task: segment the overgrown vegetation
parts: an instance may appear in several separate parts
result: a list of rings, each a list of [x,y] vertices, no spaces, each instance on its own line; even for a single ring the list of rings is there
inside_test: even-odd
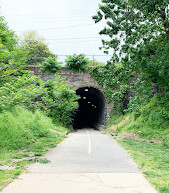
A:
[[[122,130],[129,132],[138,133],[140,137],[151,138],[156,138],[162,140],[165,146],[169,147],[169,142],[168,138],[169,132],[169,103],[168,99],[169,95],[169,72],[168,74],[169,58],[168,52],[169,44],[169,38],[168,1],[152,1],[148,2],[144,0],[140,1],[112,1],[102,0],[102,4],[100,4],[97,13],[93,18],[96,23],[106,19],[107,25],[104,29],[100,31],[100,35],[107,36],[107,39],[102,41],[103,43],[102,49],[107,53],[113,50],[114,54],[106,66],[101,66],[93,68],[90,73],[98,82],[98,83],[104,87],[108,102],[114,101],[113,116],[120,120],[116,115],[123,117],[127,112],[131,119]],[[121,131],[117,126],[117,132]]]
[[[113,111],[111,114],[111,116],[109,122],[107,126],[107,130],[110,132],[115,134],[116,135],[125,133],[136,134],[136,136],[139,136],[140,138],[160,141],[165,147],[169,147],[169,142],[168,137],[169,135],[168,130],[168,126],[166,120],[159,114],[162,112],[156,112],[157,109],[153,110],[155,111],[152,110],[148,117],[142,116],[144,115],[139,116],[139,118],[135,119],[133,115],[134,114],[129,113],[124,115],[119,115],[115,112]]]
[[[51,133],[50,134],[49,128],[54,130],[55,126],[54,124],[53,124],[51,119],[46,116],[40,111],[38,110],[33,113],[31,111],[24,109],[20,107],[16,107],[8,111],[4,111],[4,112],[0,114],[0,134],[1,132],[0,139],[0,145],[1,149],[0,151],[17,149],[21,149],[26,147],[30,144],[36,142],[36,140],[42,137],[48,137]]]
[[[90,72],[92,76],[96,79],[99,84],[103,86],[109,103],[113,101],[114,105],[109,122],[106,129],[126,148],[133,157],[149,180],[156,188],[160,193],[167,193],[169,185],[168,151],[169,145],[169,81],[169,57],[168,53],[169,43],[169,10],[168,1],[144,1],[146,0],[136,1],[131,0],[125,1],[114,1],[102,0],[102,4],[100,4],[97,13],[93,18],[95,22],[106,21],[107,25],[104,29],[100,31],[100,35],[107,36],[106,40],[102,40],[103,45],[101,48],[106,53],[114,52],[112,59],[108,62],[106,66],[100,66],[92,68]]]
[[[109,102],[114,101],[114,107],[112,111],[111,119],[109,120],[109,124],[114,122],[111,120],[120,120],[124,118],[126,114],[133,118],[129,125],[127,124],[124,130],[127,132],[139,133],[140,137],[150,138],[154,138],[162,140],[164,145],[169,146],[169,138],[168,140],[169,132],[169,126],[168,117],[169,113],[168,108],[169,102],[168,104],[167,96],[163,93],[154,93],[154,87],[151,81],[147,82],[143,81],[141,83],[141,78],[136,75],[135,72],[130,71],[126,71],[124,67],[118,65],[110,64],[110,63],[105,67],[96,67],[91,70],[91,75],[95,77],[99,84],[103,86]],[[119,133],[119,126],[117,131]]]
[[[84,54],[80,54],[78,55],[74,54],[73,56],[67,56],[67,58],[65,60],[66,67],[71,71],[76,72],[86,72],[88,68],[89,61],[88,57],[87,59]]]
[[[7,184],[11,182],[17,177],[25,170],[25,166],[30,163],[37,162],[43,163],[47,163],[49,161],[39,157],[46,153],[49,149],[55,147],[59,143],[66,137],[64,134],[68,129],[60,126],[59,122],[57,127],[49,117],[45,116],[42,112],[38,110],[33,113],[31,111],[27,110],[22,107],[16,107],[8,111],[4,111],[6,112],[0,114],[0,133],[1,131],[0,140],[0,190],[6,186]]]
[[[118,112],[120,113],[121,112],[126,108],[127,108],[127,104],[126,104],[129,96],[132,94],[130,89],[132,84],[131,81],[135,74],[132,70],[126,70],[124,66],[120,64],[116,64],[109,62],[108,62],[106,66],[98,66],[91,68],[90,72],[91,76],[92,76],[96,79],[98,83],[104,87],[104,91],[107,97],[108,102],[111,103],[113,100],[114,102],[114,109]]]
[[[154,183],[159,191],[164,192],[168,191],[167,183],[158,182],[159,175],[164,181],[168,179],[168,173],[164,172],[165,168],[167,171],[166,161],[162,162],[159,155],[155,155],[155,151],[162,155],[168,151],[169,143],[169,103],[168,99],[169,95],[169,68],[169,10],[168,1],[163,0],[159,1],[154,0],[150,1],[142,0],[114,1],[102,0],[96,15],[93,18],[96,23],[104,20],[108,23],[104,29],[100,31],[100,35],[108,36],[106,40],[102,40],[103,44],[102,48],[106,54],[110,51],[114,53],[111,60],[106,65],[100,66],[100,64],[90,70],[90,74],[103,86],[109,103],[114,102],[114,107],[107,129],[116,134],[122,133],[133,133],[142,138],[151,139],[155,139],[163,143],[162,145],[150,144],[129,139],[123,140],[121,143],[131,150],[132,155],[139,155],[137,160],[141,165],[145,174],[147,173],[152,183]],[[2,15],[0,18],[0,124],[0,154],[1,156],[0,165],[11,163],[11,158],[28,156],[29,152],[34,152],[36,156],[42,155],[47,147],[52,147],[64,138],[58,134],[51,134],[50,128],[59,130],[60,125],[68,125],[71,121],[72,115],[78,107],[76,100],[78,99],[74,91],[69,88],[61,78],[56,75],[56,79],[52,81],[43,81],[38,77],[34,76],[31,72],[25,70],[26,64],[42,64],[42,72],[57,73],[60,69],[60,64],[44,42],[35,32],[25,34],[24,40],[20,42],[13,31],[9,29]],[[79,72],[86,72],[87,65],[91,63],[83,54],[77,55],[67,56],[66,65],[70,71]],[[19,169],[0,171],[1,187],[8,182],[4,180],[8,178],[12,179],[21,173],[24,165],[29,161],[24,161],[19,163]],[[16,154],[16,151],[23,148],[25,149],[24,153]],[[155,159],[165,165],[160,168]],[[145,157],[149,160],[146,156],[151,158],[150,162],[143,161]],[[48,162],[48,160],[43,160],[37,159],[41,162]],[[146,165],[149,164],[155,167],[155,169]],[[141,145],[144,147],[141,153]],[[166,156],[162,156],[164,160],[166,160]],[[151,179],[154,175],[155,180]]]
[[[66,137],[64,133],[68,130],[67,126],[72,122],[72,115],[78,107],[78,103],[76,101],[78,98],[75,91],[70,88],[61,77],[56,74],[55,80],[43,81],[41,78],[34,75],[29,71],[25,70],[26,65],[38,64],[42,63],[42,71],[45,71],[49,73],[57,73],[60,68],[60,63],[57,63],[57,59],[50,51],[44,41],[33,32],[25,34],[24,39],[19,43],[18,38],[8,27],[2,15],[0,18],[0,134],[0,189],[1,189],[19,175],[25,169],[25,165],[33,161],[37,161],[41,163],[48,163],[49,161],[38,157],[42,156],[49,148],[54,147]],[[79,64],[79,68],[82,68],[83,64]],[[73,70],[73,65],[70,69]],[[78,70],[80,73],[81,69]]]

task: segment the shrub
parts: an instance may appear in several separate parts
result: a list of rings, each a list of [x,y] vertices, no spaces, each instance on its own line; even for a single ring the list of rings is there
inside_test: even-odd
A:
[[[25,147],[29,144],[34,142],[37,138],[48,136],[50,133],[49,129],[55,127],[50,118],[46,117],[42,112],[38,111],[34,113],[25,109],[21,107],[17,107],[15,108],[14,108],[10,111],[6,111],[0,114],[0,134],[1,132],[0,139],[0,149],[8,149],[8,150],[24,148]]]
[[[65,61],[67,69],[68,67],[70,71],[77,72],[86,72],[87,68],[88,68],[87,65],[89,64],[89,60],[87,58],[86,59],[84,54],[80,54],[78,55],[74,54],[73,56],[67,56],[67,59]]]

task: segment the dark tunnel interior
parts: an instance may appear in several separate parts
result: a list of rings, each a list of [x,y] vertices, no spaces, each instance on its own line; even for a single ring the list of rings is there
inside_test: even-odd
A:
[[[79,108],[73,118],[73,127],[74,129],[91,128],[98,129],[98,127],[101,123],[102,124],[104,116],[105,102],[104,96],[99,90],[92,87],[85,87],[78,89],[76,92],[76,94],[80,96],[80,99],[78,100],[79,106]]]

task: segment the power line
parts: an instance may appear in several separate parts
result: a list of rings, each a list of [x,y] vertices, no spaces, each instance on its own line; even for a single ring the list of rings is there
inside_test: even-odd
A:
[[[66,26],[54,28],[49,28],[39,29],[35,29],[35,31],[37,30],[41,31],[40,30],[46,31],[44,30],[53,30],[62,29],[66,28],[64,29],[69,28],[73,28],[85,26],[91,26],[96,24],[87,24],[83,25],[79,25],[67,26]],[[22,31],[18,31],[18,32],[22,32],[23,30]],[[32,30],[27,30],[30,31],[34,31]]]
[[[22,17],[23,19],[24,16],[28,18],[43,18],[47,16],[54,17],[52,16],[57,16],[59,18],[81,18],[90,16],[88,15],[76,15],[72,16],[74,15],[69,15],[68,17],[57,15],[59,14],[53,14],[39,15],[34,15],[36,14],[32,15],[34,14],[28,15],[11,15],[5,14],[6,17]]]
[[[48,40],[52,40],[50,41],[57,40],[76,40],[80,39],[78,40],[85,39],[100,39],[100,37],[85,37],[81,38],[65,38],[51,39],[45,39]]]
[[[48,23],[47,22],[49,23],[50,22],[57,22],[55,21],[60,22],[80,22],[84,21],[82,22],[89,21],[89,19],[79,19],[81,18],[75,19],[57,19],[59,18],[48,19],[50,18],[46,19],[48,18],[42,19],[36,19],[28,20],[30,19],[25,19],[21,18],[23,19],[18,19],[17,21],[15,18],[14,20],[8,19],[8,21],[14,23],[18,23],[18,21],[19,20],[19,22],[22,22],[20,21],[24,22],[32,22],[30,23],[35,22],[33,23],[38,22]]]
[[[84,20],[85,19],[85,18],[89,20],[90,18],[92,21],[92,17],[83,17],[84,19],[83,19],[79,17],[72,18],[70,17],[64,17],[66,18],[62,17],[64,18],[60,17],[50,17],[36,18],[31,17],[33,18],[25,18],[23,17],[19,18],[15,18],[11,17],[13,18],[7,17],[5,18],[9,18],[7,19],[12,20],[16,21],[16,19],[21,20],[30,20],[32,23],[32,19],[33,21],[36,20],[61,20],[61,21],[65,20],[63,21],[68,20],[72,20],[70,21],[74,20],[72,21],[77,20]]]
[[[51,45],[58,44],[67,44],[67,45],[71,43],[76,43],[74,44],[81,43],[85,43],[98,42],[98,40],[92,40],[88,41],[80,41],[76,42],[78,41],[74,42],[55,42],[49,43],[51,42],[47,43],[50,45],[53,44]]]

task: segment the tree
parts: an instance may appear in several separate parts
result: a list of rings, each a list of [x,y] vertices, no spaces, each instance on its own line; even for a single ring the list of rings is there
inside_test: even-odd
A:
[[[84,54],[80,54],[78,55],[74,54],[73,56],[67,56],[67,58],[65,60],[66,66],[70,71],[77,72],[86,72],[88,68],[89,61],[88,58],[86,58]]]
[[[107,35],[109,38],[109,40],[102,40],[103,44],[102,48],[107,54],[111,48],[114,53],[112,60],[115,62],[121,61],[127,68],[131,68],[136,71],[140,73],[146,79],[150,79],[154,83],[161,87],[166,89],[169,85],[167,80],[169,77],[168,69],[169,61],[168,49],[169,47],[169,7],[168,0],[149,0],[151,1],[143,0],[115,0],[111,1],[107,0],[102,0],[102,4],[99,5],[99,9],[96,16],[92,16],[96,23],[102,20],[107,20],[107,27],[100,31],[100,35]]]
[[[51,53],[41,38],[37,37],[35,33],[27,33],[28,36],[22,44],[19,44],[15,34],[9,30],[7,24],[1,16],[0,19],[0,113],[3,113],[3,111],[8,111],[12,110],[16,106],[23,106],[30,110],[35,111],[36,109],[40,109],[45,112],[48,116],[52,117],[55,122],[60,121],[64,124],[69,124],[72,119],[72,114],[78,107],[77,98],[76,92],[69,88],[69,87],[60,77],[56,77],[56,80],[48,81],[43,81],[38,77],[32,74],[33,73],[24,69],[24,68],[30,58],[28,58],[32,52],[35,60],[37,51],[39,55],[39,61],[44,60],[44,55],[40,55],[44,53],[46,58]],[[48,57],[43,64],[43,71],[55,73],[61,69],[60,64],[57,60],[57,58]],[[36,41],[36,45],[34,44]]]
[[[5,20],[3,16],[0,16],[0,55],[1,57],[0,56],[0,61],[5,58],[1,54],[4,53],[6,54],[4,56],[15,47],[17,43],[17,38],[14,32],[8,28],[7,23],[6,24]]]
[[[123,1],[116,0],[114,1],[102,0],[102,4],[100,5],[96,16],[92,16],[96,23],[103,19],[107,20],[107,26],[99,33],[102,35],[107,35],[111,38],[109,41],[103,40],[103,48],[106,50],[112,47],[116,53],[119,52],[119,54],[128,54],[133,52],[140,48],[140,44],[147,44],[147,42],[151,42],[155,37],[163,35],[163,40],[169,42],[169,31],[168,8],[168,3],[164,0],[153,0],[149,1],[145,0],[137,1],[139,0],[121,0]]]
[[[21,40],[21,44],[23,47],[27,52],[27,62],[26,60],[27,65],[36,65],[41,64],[44,60],[46,58],[50,57],[54,57],[54,55],[49,49],[43,38],[38,35],[36,31],[31,31],[29,32],[25,32],[22,37]]]
[[[9,29],[6,22],[5,21],[4,17],[1,16],[0,19],[0,79],[7,77],[16,72],[23,67],[24,67],[26,59],[26,53],[21,46],[18,46],[18,42],[17,37],[14,32]]]
[[[11,50],[15,47],[16,43],[16,38],[14,33],[10,30],[9,29],[6,22],[5,21],[4,17],[0,16],[0,63],[2,67],[4,64],[8,64],[8,62],[7,57],[8,57]]]

